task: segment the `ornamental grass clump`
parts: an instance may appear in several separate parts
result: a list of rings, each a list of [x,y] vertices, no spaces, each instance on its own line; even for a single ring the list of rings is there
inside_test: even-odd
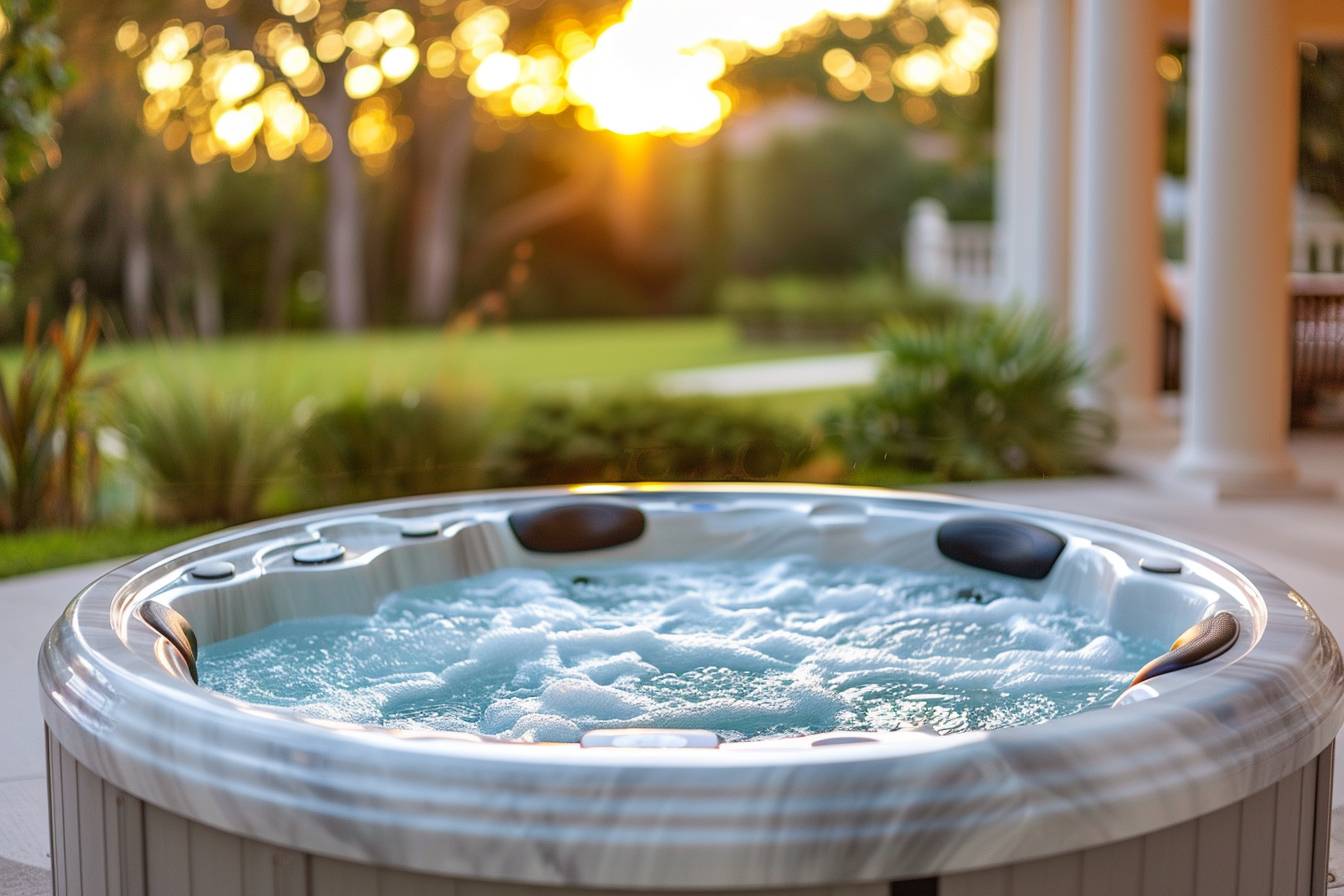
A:
[[[506,486],[565,483],[664,480],[758,480],[782,478],[812,458],[817,450],[811,433],[801,426],[744,405],[705,397],[676,397],[639,393],[600,396],[589,399],[539,398],[525,405],[513,426],[492,447],[489,455],[491,484]]]
[[[1075,396],[1091,379],[1095,371],[1046,316],[1021,311],[976,310],[938,323],[897,320],[890,322],[875,341],[885,358],[875,386],[855,396],[848,407],[828,414],[823,422],[824,431],[852,467],[863,470],[895,469],[929,476],[933,480],[965,480],[1066,475],[1095,470],[1115,431],[1108,415],[1081,405]]]
[[[152,515],[162,522],[185,523],[209,521],[240,522],[258,518],[263,493],[277,481],[294,439],[288,417],[254,393],[240,391],[226,393],[213,386],[180,381],[152,387],[126,398],[121,407],[121,425],[129,454],[149,495]]]

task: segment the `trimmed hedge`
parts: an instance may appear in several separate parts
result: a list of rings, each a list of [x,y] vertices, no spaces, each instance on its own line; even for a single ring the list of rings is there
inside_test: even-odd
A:
[[[666,480],[751,480],[780,478],[810,460],[816,452],[815,440],[805,428],[739,404],[703,397],[670,397],[648,394],[602,396],[580,401],[562,398],[535,399],[524,406],[515,424],[493,445],[488,462],[490,483],[500,486],[570,483]]]
[[[886,275],[869,274],[850,278],[779,277],[768,279],[735,279],[724,285],[719,300],[720,311],[732,320],[741,340],[760,343],[797,342],[824,342],[851,343],[867,337],[886,318],[895,315],[913,319],[940,321],[957,314],[960,308],[952,299],[908,291]]]
[[[318,413],[301,432],[297,448],[303,501],[315,505],[349,503],[391,497],[468,489],[481,484],[481,459],[486,441],[485,416],[481,402],[465,397],[426,397],[410,402],[388,398],[352,398]]]

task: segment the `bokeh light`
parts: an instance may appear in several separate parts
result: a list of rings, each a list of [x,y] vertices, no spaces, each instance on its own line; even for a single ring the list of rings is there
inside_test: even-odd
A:
[[[915,123],[928,123],[938,115],[933,95],[967,96],[979,89],[979,72],[998,46],[998,18],[992,7],[970,0],[630,0],[614,15],[609,11],[592,21],[532,15],[523,29],[502,2],[423,0],[416,8],[389,7],[356,15],[343,0],[272,0],[278,17],[262,21],[251,47],[232,46],[221,25],[170,20],[153,32],[130,20],[119,24],[114,40],[117,50],[134,58],[145,97],[142,123],[170,146],[187,146],[197,163],[227,155],[235,166],[251,164],[261,148],[269,159],[321,159],[332,149],[328,126],[349,129],[353,149],[373,172],[410,133],[409,117],[397,111],[397,86],[422,71],[433,79],[461,78],[481,109],[508,129],[521,118],[567,114],[583,128],[626,134],[662,134],[692,143],[715,133],[737,106],[741,91],[725,78],[751,57],[798,53],[824,40],[833,44],[820,56],[818,75],[833,98],[884,103],[898,99],[900,113]],[[320,123],[310,102],[331,78],[357,104],[348,122]]]

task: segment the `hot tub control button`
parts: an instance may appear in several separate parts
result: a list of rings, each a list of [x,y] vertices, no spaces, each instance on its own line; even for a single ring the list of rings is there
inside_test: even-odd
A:
[[[342,557],[346,551],[342,545],[332,542],[318,542],[311,544],[305,545],[295,550],[292,556],[296,563],[308,565],[322,564],[334,561]]]
[[[442,529],[438,522],[426,520],[412,520],[401,523],[400,534],[406,538],[427,538],[434,537],[440,534]]]
[[[194,579],[209,580],[220,580],[232,577],[235,573],[235,567],[233,563],[226,561],[206,561],[191,567],[190,574]]]
[[[1176,559],[1161,557],[1145,558],[1140,560],[1139,565],[1141,569],[1147,572],[1158,574],[1178,574],[1182,572],[1184,566]]]

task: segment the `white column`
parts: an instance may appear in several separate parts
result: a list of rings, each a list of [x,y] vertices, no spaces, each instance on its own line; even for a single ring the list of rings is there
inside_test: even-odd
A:
[[[1183,433],[1174,468],[1182,478],[1203,483],[1219,496],[1278,491],[1295,483],[1296,471],[1288,450],[1290,312],[1286,281],[1289,268],[1291,193],[1295,172],[1298,114],[1298,63],[1289,5],[1258,0],[1196,0],[1193,11],[1191,84],[1195,92],[1191,169],[1193,196],[1188,242],[1192,272],[1185,327]]]
[[[1022,302],[1048,310],[1064,320],[1067,313],[1069,242],[1070,76],[1070,42],[1071,0],[1002,0],[998,100],[997,243],[997,267],[1001,300]]]
[[[1131,434],[1156,420],[1158,313],[1157,293],[1158,229],[1155,192],[1159,167],[1160,95],[1155,63],[1160,49],[1155,0],[1077,0],[1074,57],[1078,71],[1074,124],[1074,246],[1072,279],[1074,338],[1099,371],[1090,402],[1117,415],[1123,434]]]
[[[1022,75],[1025,57],[1032,49],[1025,44],[1026,28],[1022,8],[1029,0],[1005,0],[1000,6],[1000,26],[996,65],[995,114],[996,118],[995,211],[995,269],[1000,300],[1010,300],[1019,290],[1018,261],[1022,254],[1020,245],[1024,231],[1020,221],[1023,204],[1020,199],[1029,178],[1025,163],[1020,159],[1019,145],[1031,127],[1024,119],[1027,114],[1027,86]]]

